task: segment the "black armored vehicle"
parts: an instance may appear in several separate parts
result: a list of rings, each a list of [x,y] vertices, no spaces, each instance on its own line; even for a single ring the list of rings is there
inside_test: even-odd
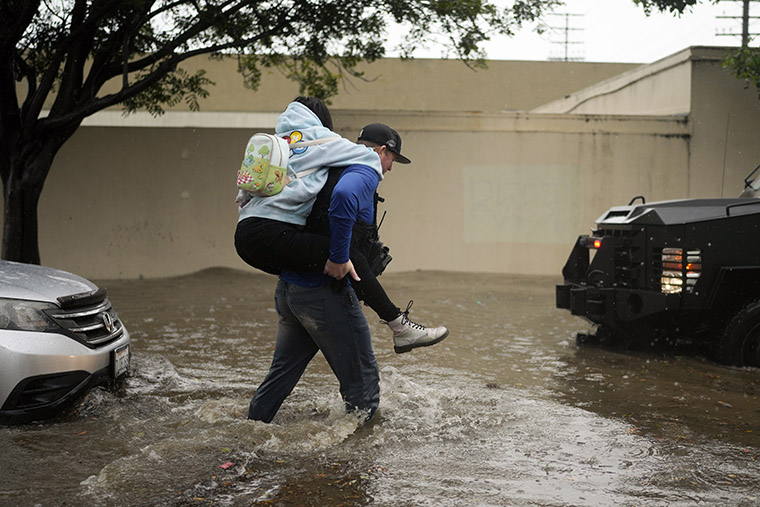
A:
[[[760,197],[760,177],[754,178],[759,166],[745,180],[745,190],[739,198],[689,199],[646,203],[643,197],[636,197],[626,206],[612,207],[596,220],[596,227],[591,234],[579,236],[563,269],[564,283],[556,286],[556,306],[586,319],[596,326],[596,334],[578,334],[578,342],[593,341],[634,345],[693,343],[707,346],[714,359],[721,363],[742,366],[760,366]]]

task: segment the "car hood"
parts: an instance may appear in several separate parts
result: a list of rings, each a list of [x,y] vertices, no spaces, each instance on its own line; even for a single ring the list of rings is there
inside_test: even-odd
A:
[[[77,275],[48,267],[5,261],[0,260],[0,298],[5,298],[29,300],[57,303],[57,297],[93,291],[98,288],[95,284]]]

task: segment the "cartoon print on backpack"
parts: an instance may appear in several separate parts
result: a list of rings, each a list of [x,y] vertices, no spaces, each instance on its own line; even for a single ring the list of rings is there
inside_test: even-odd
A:
[[[236,180],[238,191],[235,201],[242,207],[250,201],[252,196],[267,197],[278,194],[286,186],[290,183],[291,179],[287,174],[287,170],[290,151],[296,154],[303,154],[309,146],[335,141],[341,138],[337,136],[329,137],[300,142],[304,139],[301,131],[293,131],[287,136],[282,137],[261,133],[254,134],[248,142],[241,167],[238,171]],[[303,177],[316,171],[321,167],[309,167],[293,173],[294,178]],[[297,148],[293,143],[300,143]]]
[[[237,176],[237,187],[241,190],[255,195],[266,196],[273,195],[281,191],[284,185],[288,154],[288,146],[285,140],[272,135],[259,133],[251,137],[246,148],[244,159]]]

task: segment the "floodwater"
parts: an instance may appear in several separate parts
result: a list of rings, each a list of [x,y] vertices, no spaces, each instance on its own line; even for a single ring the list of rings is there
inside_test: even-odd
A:
[[[94,389],[75,408],[55,421],[0,429],[0,505],[156,505],[198,505],[589,506],[627,506],[760,505],[760,370],[723,367],[690,352],[630,352],[575,345],[575,332],[589,330],[584,322],[554,307],[554,278],[542,277],[428,272],[388,273],[381,279],[399,307],[414,298],[413,320],[450,327],[451,335],[441,344],[399,355],[393,353],[389,330],[367,309],[382,379],[380,413],[363,428],[343,411],[336,380],[319,354],[271,425],[246,420],[248,402],[269,367],[277,323],[273,305],[274,277],[215,268],[176,279],[101,281],[133,338],[133,373],[117,391]]]

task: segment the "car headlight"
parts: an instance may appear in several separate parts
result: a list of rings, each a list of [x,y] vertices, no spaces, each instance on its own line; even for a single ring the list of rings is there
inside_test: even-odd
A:
[[[11,299],[4,299],[0,298],[0,329],[46,332],[55,330],[60,328],[46,315],[45,311],[55,310],[59,308],[55,304],[30,301]]]

